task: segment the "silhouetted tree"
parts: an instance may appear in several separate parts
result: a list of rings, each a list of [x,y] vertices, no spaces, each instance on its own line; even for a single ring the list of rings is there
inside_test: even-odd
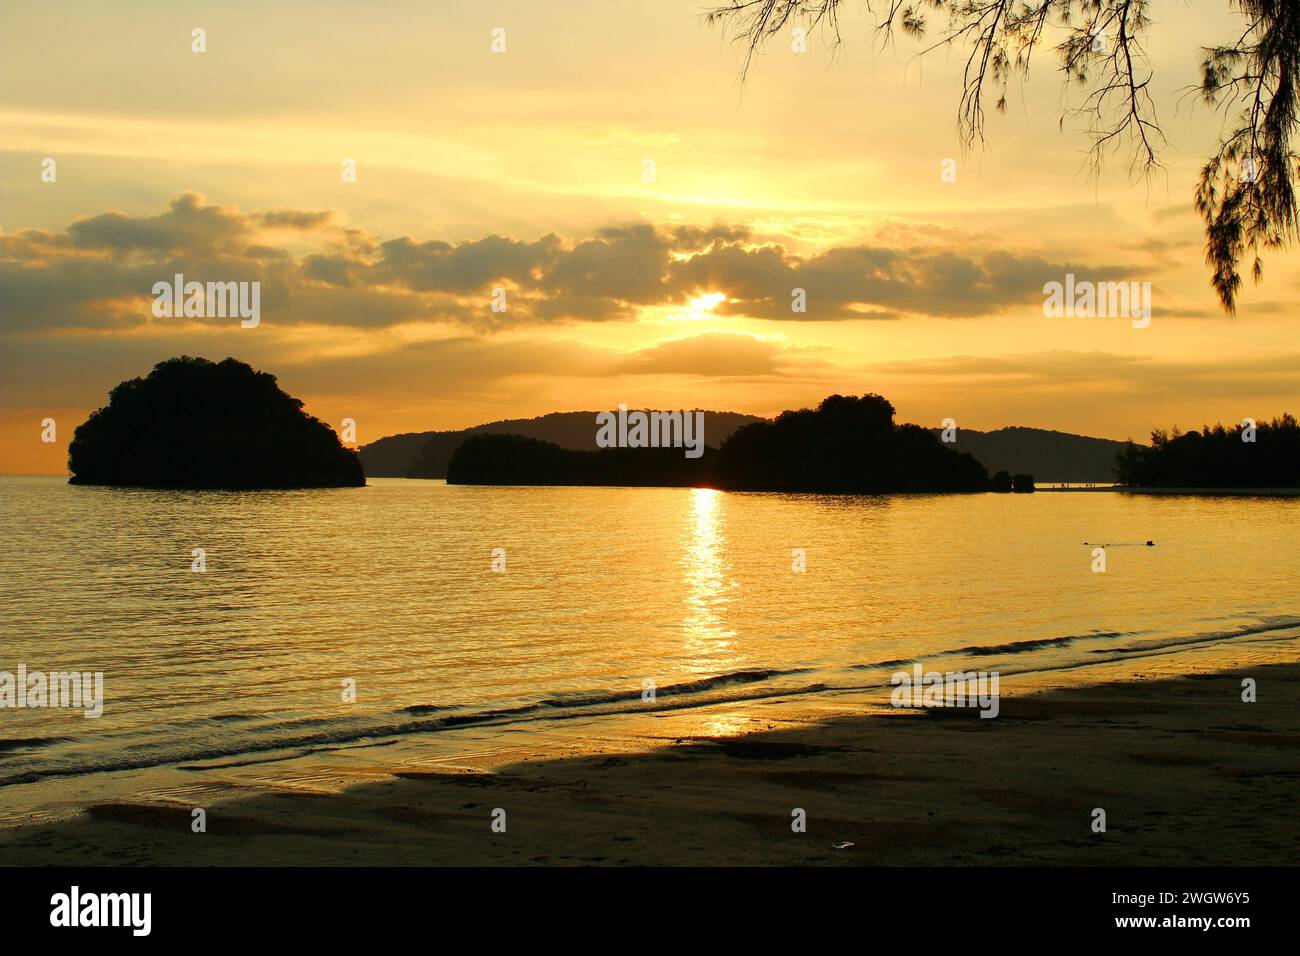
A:
[[[998,472],[990,478],[989,491],[1000,493],[1011,493],[1013,490],[1013,483],[1011,474],[1004,470]]]
[[[1064,85],[1083,88],[1084,100],[1061,117],[1079,117],[1092,140],[1090,159],[1095,172],[1111,152],[1127,143],[1131,151],[1130,169],[1145,176],[1159,167],[1158,152],[1165,142],[1151,95],[1153,73],[1143,44],[1150,28],[1149,0],[875,0],[866,0],[867,10],[879,9],[875,30],[883,45],[900,33],[919,39],[926,34],[931,11],[947,20],[938,40],[922,52],[945,47],[967,48],[958,115],[958,129],[967,147],[984,138],[986,102],[991,93],[996,111],[1006,111],[1008,86],[1014,78],[1028,79],[1032,56],[1060,26],[1065,35],[1054,47]],[[1199,93],[1209,106],[1222,107],[1226,120],[1217,151],[1201,170],[1195,204],[1205,223],[1206,257],[1213,285],[1225,310],[1233,313],[1241,282],[1239,264],[1249,251],[1257,282],[1262,273],[1258,250],[1292,245],[1300,236],[1296,197],[1297,157],[1290,143],[1300,121],[1300,4],[1292,0],[1228,0],[1242,12],[1243,28],[1223,45],[1204,49]],[[710,22],[723,22],[746,49],[742,76],[760,47],[796,23],[827,26],[838,44],[840,0],[733,0],[708,12]]]
[[[302,411],[302,402],[279,389],[275,377],[228,357],[219,363],[185,356],[158,363],[146,378],[133,378],[111,389],[108,405],[93,412],[76,430],[68,451],[72,484],[198,489],[300,488],[365,485],[364,473],[357,452],[344,448],[330,426]]]
[[[1015,493],[1033,493],[1035,490],[1035,484],[1033,476],[1028,474],[1018,473],[1012,477],[1012,486],[1011,490]]]
[[[1257,425],[1253,442],[1243,440],[1244,427],[1239,425],[1227,429],[1221,424],[1186,433],[1153,430],[1149,449],[1129,443],[1117,456],[1116,477],[1119,484],[1136,487],[1289,488],[1300,486],[1300,427],[1289,413]]]

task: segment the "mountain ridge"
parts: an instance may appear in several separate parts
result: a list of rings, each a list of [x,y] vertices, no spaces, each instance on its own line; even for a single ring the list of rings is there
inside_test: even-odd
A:
[[[377,439],[359,450],[368,477],[445,478],[450,457],[468,436],[480,434],[514,434],[549,442],[572,451],[595,450],[596,411],[553,412],[531,418],[503,419],[461,429],[406,432]],[[992,475],[1000,471],[1031,474],[1040,482],[1086,482],[1105,483],[1113,481],[1116,456],[1125,446],[1125,442],[1027,426],[1008,426],[988,431],[958,427],[952,449],[972,454]],[[705,444],[717,448],[742,425],[771,419],[736,412],[689,409],[705,413]],[[941,436],[943,428],[930,428],[930,432]]]
[[[368,477],[445,478],[447,464],[455,450],[468,436],[482,434],[513,434],[549,442],[571,451],[596,450],[596,411],[552,412],[528,419],[505,419],[456,430],[412,432],[381,438],[359,449]],[[717,412],[704,409],[685,409],[689,412],[703,411],[705,415],[705,443],[716,448],[741,425],[766,420],[758,416],[732,412]]]
[[[970,453],[992,473],[1003,471],[1032,474],[1039,483],[1067,482],[1109,483],[1114,481],[1116,457],[1129,443],[1028,426],[1007,426],[990,431],[957,428],[953,449]],[[943,429],[931,428],[932,433],[942,435]]]

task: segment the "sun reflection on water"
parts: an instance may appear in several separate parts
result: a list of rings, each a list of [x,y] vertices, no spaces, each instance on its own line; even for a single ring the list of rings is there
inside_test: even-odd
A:
[[[697,488],[691,491],[690,504],[685,516],[686,522],[681,563],[685,588],[686,615],[682,625],[686,636],[686,650],[693,660],[692,669],[712,673],[739,665],[744,659],[737,651],[735,631],[726,626],[723,614],[732,600],[730,592],[739,585],[728,574],[730,568],[725,558],[726,542],[721,515],[724,495],[715,489]]]

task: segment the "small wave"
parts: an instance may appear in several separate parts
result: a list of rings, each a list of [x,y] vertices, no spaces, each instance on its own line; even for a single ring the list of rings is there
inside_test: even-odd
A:
[[[655,688],[656,697],[703,693],[729,686],[748,684],[768,680],[775,677],[787,676],[808,672],[807,667],[784,670],[746,670]],[[642,691],[633,690],[604,694],[545,699],[539,703],[544,706],[558,708],[583,707],[641,699]]]
[[[0,786],[31,783],[47,778],[139,769],[170,764],[192,766],[232,758],[247,758],[256,763],[258,755],[284,751],[287,755],[270,759],[289,759],[311,749],[353,744],[368,740],[434,732],[475,725],[535,719],[582,716],[584,710],[607,714],[612,706],[634,702],[639,709],[648,709],[639,691],[551,698],[514,707],[488,709],[463,713],[444,713],[458,708],[416,704],[399,711],[416,719],[394,721],[377,719],[365,724],[329,718],[276,727],[285,731],[260,738],[243,737],[227,745],[154,747],[144,744],[134,746],[146,751],[125,756],[121,751],[88,761],[34,768],[0,777]],[[681,698],[681,703],[659,704],[652,708],[663,710],[696,705],[691,695],[700,695],[700,703],[726,700],[725,695],[706,695],[732,685],[747,685],[806,670],[790,670],[757,670],[741,671],[669,686],[656,691],[656,700],[660,695]],[[779,688],[734,695],[736,700],[775,694],[814,692],[825,688],[820,684],[809,687]]]
[[[1229,630],[1203,632],[1195,635],[1157,639],[1139,643],[1124,647],[1115,647],[1090,651],[1090,653],[1109,653],[1130,654],[1175,647],[1220,641],[1300,628],[1300,618],[1275,618],[1262,624]]]
[[[208,720],[221,723],[231,723],[262,720],[266,718],[259,715],[242,713],[214,715],[205,718]]]
[[[1096,632],[1088,634],[1021,641],[997,645],[974,645],[958,649],[950,653],[978,656],[990,656],[1000,654],[1018,654],[1058,646],[1068,646],[1079,640],[1106,639],[1127,636],[1130,632]]]
[[[966,655],[975,657],[1001,655],[1014,655],[1052,648],[1069,646],[1079,641],[1104,640],[1135,636],[1133,631],[1098,631],[1085,634],[1027,640],[988,645],[972,645],[916,657],[857,664],[850,666],[851,670],[879,670],[912,665],[942,657]],[[1270,618],[1259,624],[1234,629],[1218,630],[1190,635],[1159,637],[1125,646],[1110,646],[1090,649],[1086,652],[1091,655],[1118,654],[1130,654],[1209,642],[1228,640],[1300,627],[1300,618],[1282,616]]]
[[[444,718],[444,723],[450,727],[505,717],[520,716],[537,712],[544,708],[555,709],[583,708],[642,700],[643,691],[639,689],[545,698],[537,702],[512,708],[453,715]],[[655,688],[655,698],[705,693],[730,686],[744,685],[807,672],[808,668],[785,669],[768,669],[745,670]],[[453,705],[420,705],[404,707],[400,712],[422,716],[461,709]]]
[[[1089,634],[1027,640],[993,645],[972,645],[956,649],[937,651],[928,655],[851,665],[852,670],[873,670],[895,668],[920,663],[937,658],[958,655],[987,656],[1026,653],[1051,647],[1068,646],[1079,640],[1104,639],[1126,636],[1132,632],[1097,632]]]
[[[454,705],[432,705],[418,704],[402,708],[401,712],[419,716],[449,711],[457,709]]]
[[[70,742],[74,738],[54,736],[54,737],[10,738],[0,738],[0,753],[21,749],[45,747],[53,744]]]

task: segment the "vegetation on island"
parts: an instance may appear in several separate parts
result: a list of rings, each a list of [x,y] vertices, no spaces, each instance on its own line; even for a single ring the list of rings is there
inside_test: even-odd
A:
[[[714,472],[717,487],[733,490],[808,492],[839,494],[872,494],[896,492],[968,492],[988,490],[988,471],[971,455],[951,450],[925,427],[894,423],[895,408],[887,399],[873,393],[859,397],[831,395],[816,408],[784,412],[773,420],[751,424],[738,429],[721,447]]]
[[[112,388],[107,405],[95,411],[77,428],[68,451],[72,484],[185,489],[254,489],[309,488],[365,485],[365,477],[357,452],[344,448],[332,427],[302,411],[303,403],[280,390],[275,377],[229,357],[219,363],[184,355],[158,363],[146,378],[133,378]]]

